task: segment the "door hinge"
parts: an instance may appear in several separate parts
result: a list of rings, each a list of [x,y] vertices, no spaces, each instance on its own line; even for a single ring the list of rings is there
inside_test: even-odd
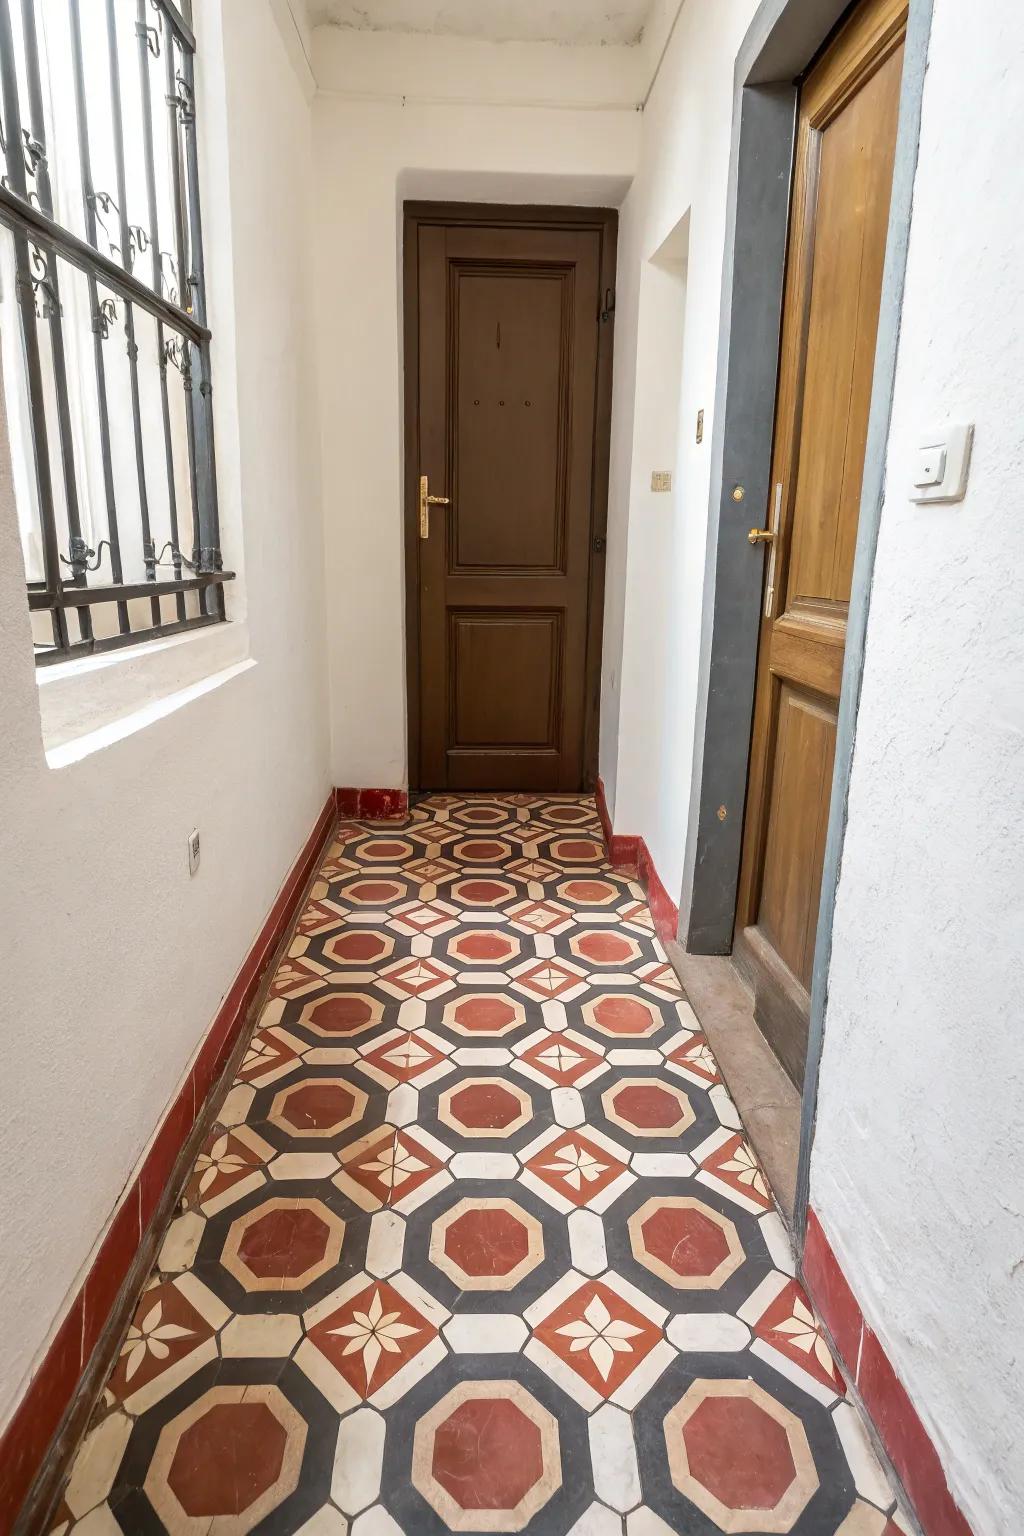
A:
[[[610,287],[606,287],[604,295],[603,307],[599,314],[599,321],[602,323],[608,323],[612,318],[615,312],[615,291]]]
[[[594,552],[599,553],[603,553],[606,548],[606,539],[601,536],[595,536],[592,545]]]

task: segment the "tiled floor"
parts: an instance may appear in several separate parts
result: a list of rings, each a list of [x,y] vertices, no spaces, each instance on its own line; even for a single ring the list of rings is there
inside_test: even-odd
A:
[[[301,1531],[306,1536],[402,1536],[525,1531],[537,1536],[707,1536],[717,1531],[896,1536],[905,1529],[797,1282],[783,1227],[714,1062],[656,938],[640,888],[607,869],[592,801],[524,796],[424,799],[404,824],[340,826],[244,1062],[187,1188],[68,1486],[55,1530],[83,1536]]]

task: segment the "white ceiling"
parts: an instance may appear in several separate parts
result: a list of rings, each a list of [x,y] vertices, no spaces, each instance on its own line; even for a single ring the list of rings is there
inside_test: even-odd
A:
[[[570,44],[633,44],[639,41],[653,0],[306,0],[311,26],[326,24],[350,29],[425,33],[486,39],[492,41],[543,41]]]

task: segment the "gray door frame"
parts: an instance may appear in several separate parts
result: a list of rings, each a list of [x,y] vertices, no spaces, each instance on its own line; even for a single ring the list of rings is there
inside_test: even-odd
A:
[[[762,0],[737,56],[714,423],[694,760],[680,908],[679,942],[689,954],[726,955],[732,951],[754,699],[764,556],[746,541],[750,526],[762,526],[768,503],[797,102],[797,79],[849,9],[849,0]],[[797,1242],[803,1242],[836,892],[840,868],[874,564],[880,518],[932,6],[932,0],[910,0],[893,183],[858,532],[838,719],[834,774],[812,977],[810,1031],[803,1097],[795,1219]]]

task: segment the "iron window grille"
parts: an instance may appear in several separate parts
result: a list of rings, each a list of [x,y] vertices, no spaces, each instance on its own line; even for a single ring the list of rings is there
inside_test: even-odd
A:
[[[191,0],[72,0],[0,0],[0,243],[0,337],[12,460],[37,663],[46,664],[212,624],[225,618],[224,585],[234,574],[224,570],[219,539],[210,358],[199,199]]]

